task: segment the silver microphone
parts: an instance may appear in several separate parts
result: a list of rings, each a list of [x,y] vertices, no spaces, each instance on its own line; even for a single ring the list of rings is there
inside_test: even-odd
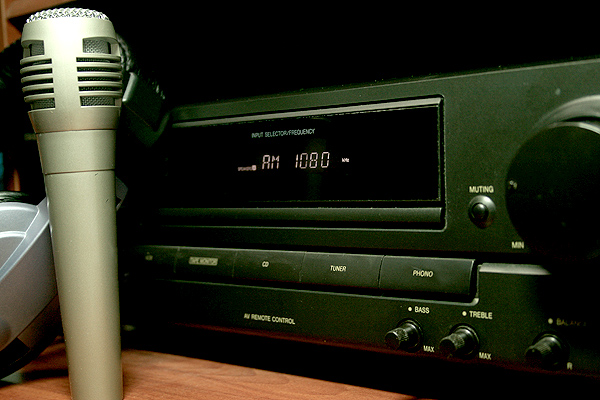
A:
[[[22,37],[23,55],[21,62],[21,79],[26,102],[32,106],[29,115],[37,137],[47,195],[57,283],[68,362],[72,399],[123,399],[116,236],[115,181],[115,134],[120,112],[122,93],[122,77],[119,48],[112,23],[100,12],[74,8],[41,11],[32,15],[24,26]]]

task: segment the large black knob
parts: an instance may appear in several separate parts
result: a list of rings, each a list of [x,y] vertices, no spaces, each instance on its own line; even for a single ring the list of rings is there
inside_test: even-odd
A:
[[[395,350],[413,351],[418,349],[420,347],[422,340],[422,334],[419,325],[414,321],[409,320],[402,323],[396,328],[388,332],[385,337],[385,341],[387,346]]]
[[[598,209],[600,202],[600,121],[593,118],[576,119],[554,122],[543,128],[518,151],[510,166],[507,176],[507,207],[512,223],[525,242],[534,250],[560,260],[571,261],[584,261],[600,255],[600,213]]]

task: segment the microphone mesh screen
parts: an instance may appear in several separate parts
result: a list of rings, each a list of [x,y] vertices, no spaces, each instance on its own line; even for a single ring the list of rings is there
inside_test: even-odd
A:
[[[115,106],[115,99],[111,97],[105,96],[81,96],[80,99],[81,106],[85,107],[104,106]]]
[[[82,52],[88,54],[96,54],[95,56],[77,57],[77,79],[79,83],[80,103],[82,107],[109,106],[115,106],[122,95],[121,70],[120,58],[118,54],[111,54],[111,43],[104,38],[82,38]],[[57,104],[54,95],[53,67],[50,59],[42,59],[38,57],[45,54],[44,41],[33,41],[29,46],[24,48],[24,58],[22,62],[23,67],[21,71],[26,102],[30,103],[32,110],[56,108]],[[101,12],[80,8],[61,8],[39,11],[28,18],[27,23],[56,18],[92,18],[109,21],[108,17]],[[27,57],[37,56],[37,61],[28,61]],[[43,66],[50,63],[48,67]]]
[[[45,99],[33,101],[31,104],[31,110],[45,109],[50,108],[55,108],[55,99],[53,98],[48,98],[50,99]]]
[[[110,45],[107,41],[98,39],[83,39],[83,53],[93,53],[110,54]]]
[[[30,46],[30,56],[43,55],[45,54],[44,42],[42,41],[34,41]]]
[[[84,18],[95,18],[99,19],[108,20],[108,17],[104,14],[97,11],[79,8],[62,8],[58,9],[52,9],[40,11],[32,15],[27,19],[27,23],[35,21],[48,19],[53,18],[75,17]]]

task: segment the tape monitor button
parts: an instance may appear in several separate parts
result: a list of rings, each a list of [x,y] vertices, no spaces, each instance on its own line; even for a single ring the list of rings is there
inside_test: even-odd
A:
[[[178,252],[175,264],[175,272],[177,276],[187,279],[200,280],[226,280],[232,278],[234,262],[237,255],[237,249],[223,249],[192,247],[181,247]]]

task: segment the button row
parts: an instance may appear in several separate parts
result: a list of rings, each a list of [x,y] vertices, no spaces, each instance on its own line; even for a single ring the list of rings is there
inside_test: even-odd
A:
[[[337,287],[347,287],[458,296],[468,297],[472,294],[472,280],[474,269],[474,261],[467,259],[454,259],[348,254],[288,251],[154,246],[139,246],[136,252],[144,267],[144,273],[166,278],[170,276],[180,279],[200,280],[251,280],[296,283]]]

